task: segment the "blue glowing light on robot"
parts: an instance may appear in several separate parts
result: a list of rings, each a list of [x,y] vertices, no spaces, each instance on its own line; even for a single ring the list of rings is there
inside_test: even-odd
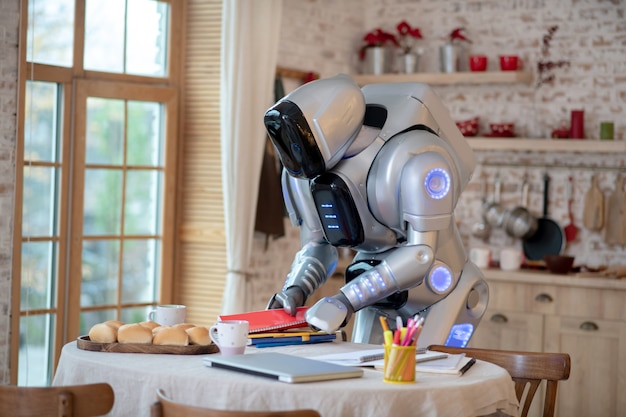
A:
[[[426,176],[424,183],[425,188],[429,196],[434,199],[438,200],[443,198],[449,193],[451,180],[448,172],[443,169],[439,168],[434,168],[429,171]]]
[[[440,293],[444,293],[448,291],[448,290],[452,284],[452,273],[447,267],[443,266],[438,266],[433,269],[428,278],[430,286],[436,291]]]

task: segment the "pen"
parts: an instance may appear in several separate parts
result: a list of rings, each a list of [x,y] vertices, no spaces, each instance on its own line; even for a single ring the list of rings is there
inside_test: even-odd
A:
[[[459,371],[459,375],[461,376],[463,375],[475,364],[476,360],[475,358],[471,358]]]

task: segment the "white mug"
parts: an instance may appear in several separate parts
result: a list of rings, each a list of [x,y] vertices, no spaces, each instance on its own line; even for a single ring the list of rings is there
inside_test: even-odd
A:
[[[486,248],[472,248],[469,253],[471,261],[478,267],[482,269],[488,268],[490,263],[491,257],[491,251]]]
[[[219,348],[222,355],[227,356],[243,354],[248,341],[249,322],[244,320],[226,320],[218,322],[210,328],[210,336],[212,340]]]
[[[507,271],[516,270],[520,268],[524,259],[523,253],[519,249],[515,248],[505,248],[500,251],[500,268]]]
[[[182,305],[170,304],[164,305],[159,305],[148,313],[148,319],[157,323],[164,326],[171,326],[175,324],[184,323],[186,318],[186,306]]]

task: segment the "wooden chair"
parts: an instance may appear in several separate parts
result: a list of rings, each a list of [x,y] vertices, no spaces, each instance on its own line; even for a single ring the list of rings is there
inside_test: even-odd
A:
[[[520,417],[526,417],[535,394],[542,380],[546,380],[546,389],[543,407],[543,417],[554,417],[558,382],[569,378],[570,370],[570,355],[562,353],[552,353],[530,352],[497,350],[474,348],[457,348],[438,345],[432,345],[428,349],[453,354],[464,353],[469,357],[493,363],[507,370],[515,383],[515,390],[517,398],[520,403]],[[526,395],[522,401],[526,389]]]
[[[159,389],[157,392],[157,402],[151,406],[151,417],[321,417],[317,411],[309,409],[292,410],[284,411],[243,411],[219,410],[190,406],[175,402],[170,399],[165,395],[164,391]]]
[[[63,386],[32,387],[9,385],[0,386],[0,417],[84,417],[101,416],[107,413],[112,409],[114,402],[114,393],[112,388],[108,383],[84,384],[83,385]]]

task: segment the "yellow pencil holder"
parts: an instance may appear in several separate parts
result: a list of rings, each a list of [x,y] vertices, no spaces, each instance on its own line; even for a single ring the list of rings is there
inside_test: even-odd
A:
[[[394,384],[406,384],[415,382],[416,354],[416,345],[406,346],[389,346],[385,345],[384,362],[384,382]]]

